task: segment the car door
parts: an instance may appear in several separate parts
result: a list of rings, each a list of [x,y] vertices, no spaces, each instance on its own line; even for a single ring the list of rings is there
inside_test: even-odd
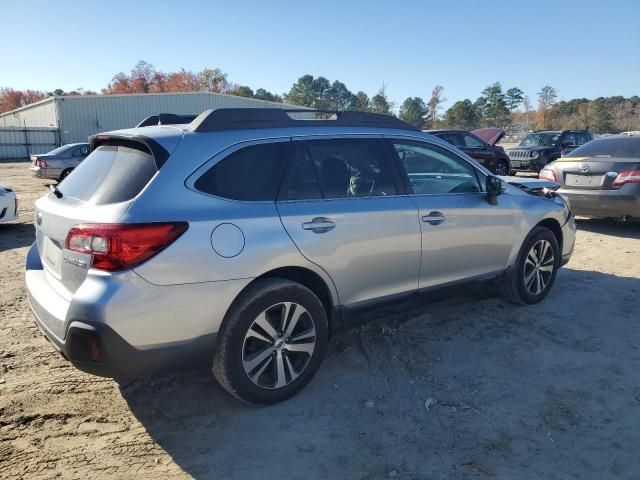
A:
[[[292,140],[286,175],[278,197],[277,206],[284,227],[302,254],[309,260],[324,269],[333,280],[343,305],[352,305],[417,290],[421,248],[421,237],[417,208],[410,198],[401,192],[400,178],[389,151],[382,138],[345,136],[332,138],[303,137]]]
[[[400,171],[412,199],[419,209],[422,231],[422,251],[419,285],[421,289],[499,273],[506,269],[515,236],[515,207],[508,195],[501,195],[494,206],[489,203],[483,189],[487,175],[453,151],[426,141],[406,138],[388,138],[391,149],[397,156]]]
[[[69,167],[77,167],[80,163],[88,154],[88,146],[79,146],[72,149]]]
[[[466,134],[461,134],[463,138],[465,147],[462,150],[478,161],[480,163],[488,167],[492,166],[494,158],[493,152],[486,143],[473,135],[464,133]]]

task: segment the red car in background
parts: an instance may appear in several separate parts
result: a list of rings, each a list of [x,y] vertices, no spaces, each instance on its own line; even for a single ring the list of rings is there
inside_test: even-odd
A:
[[[505,135],[505,131],[500,128],[490,127],[492,128],[483,128],[468,132],[460,130],[427,130],[426,132],[438,137],[455,146],[476,160],[497,175],[501,175],[505,176],[510,174],[511,170],[510,160],[504,149],[496,144]]]

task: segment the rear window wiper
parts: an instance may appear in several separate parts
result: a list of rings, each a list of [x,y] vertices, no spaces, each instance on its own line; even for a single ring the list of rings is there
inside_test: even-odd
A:
[[[63,197],[63,194],[55,185],[51,184],[50,187],[50,189],[58,199]]]

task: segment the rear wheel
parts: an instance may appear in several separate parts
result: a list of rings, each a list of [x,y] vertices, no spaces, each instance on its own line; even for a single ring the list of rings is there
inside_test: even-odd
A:
[[[509,175],[509,165],[507,161],[503,160],[498,160],[497,164],[496,165],[496,169],[495,174],[501,176],[505,176]]]
[[[322,304],[315,294],[303,285],[284,279],[263,279],[256,282],[243,293],[231,308],[219,333],[218,343],[212,367],[215,377],[226,390],[245,402],[256,405],[269,405],[288,399],[302,389],[316,373],[324,357],[328,339],[328,326],[326,313]]]
[[[501,286],[501,293],[507,299],[513,302],[523,304],[534,304],[539,302],[547,296],[554,282],[560,263],[560,252],[556,237],[549,229],[542,227],[537,227],[532,230],[523,243],[514,266],[503,280]]]
[[[72,171],[73,170],[72,168],[68,168],[68,169],[63,170],[59,178],[59,181],[61,181],[65,179]]]

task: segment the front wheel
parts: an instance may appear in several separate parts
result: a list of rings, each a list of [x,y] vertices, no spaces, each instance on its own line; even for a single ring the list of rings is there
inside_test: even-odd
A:
[[[507,161],[504,160],[500,160],[497,162],[495,174],[499,176],[508,176],[510,172],[509,165]]]
[[[560,252],[557,239],[551,231],[544,227],[535,227],[525,239],[517,257],[516,262],[501,284],[501,293],[507,299],[515,303],[526,304],[534,304],[539,302],[547,296],[554,282],[560,263]]]
[[[325,309],[316,295],[303,285],[284,279],[263,279],[257,281],[239,297],[230,310],[219,333],[218,343],[212,367],[215,377],[226,390],[245,402],[256,405],[269,405],[288,399],[302,389],[316,373],[324,357],[328,340],[328,324]]]

